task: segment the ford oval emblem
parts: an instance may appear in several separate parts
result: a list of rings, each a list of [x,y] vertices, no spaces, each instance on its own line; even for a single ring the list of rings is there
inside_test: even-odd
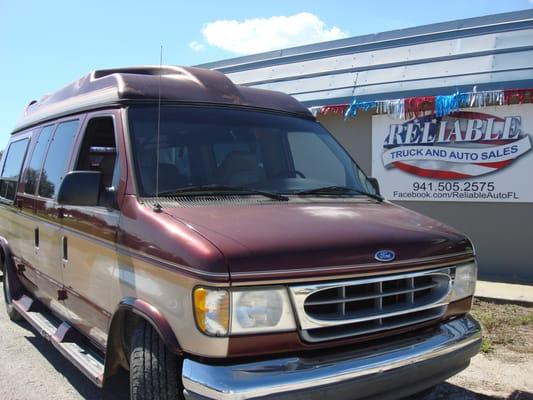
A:
[[[375,253],[375,259],[382,262],[389,262],[394,260],[396,256],[393,250],[381,250]]]

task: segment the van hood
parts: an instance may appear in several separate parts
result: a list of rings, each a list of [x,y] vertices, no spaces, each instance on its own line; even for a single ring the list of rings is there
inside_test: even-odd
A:
[[[472,246],[468,239],[453,229],[437,221],[391,203],[357,199],[351,201],[325,202],[280,203],[264,205],[226,205],[168,208],[164,211],[199,233],[216,246],[225,255],[232,281],[244,280],[293,279],[311,276],[356,273],[366,270],[373,272],[380,269],[404,267],[411,263],[457,257],[465,258],[465,253],[472,253]],[[395,252],[395,260],[388,262],[380,262],[375,259],[376,252],[386,249]]]

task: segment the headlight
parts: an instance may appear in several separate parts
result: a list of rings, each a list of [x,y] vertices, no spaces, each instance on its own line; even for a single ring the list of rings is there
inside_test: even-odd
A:
[[[226,336],[228,332],[229,322],[229,293],[227,290],[200,288],[194,289],[194,307],[196,322],[199,329],[204,333],[211,336]]]
[[[239,289],[231,291],[218,289],[202,288],[196,288],[193,295],[196,322],[199,329],[206,334],[213,336],[226,336],[230,334],[245,334],[288,331],[295,330],[296,328],[292,309],[286,288],[282,287],[257,290]]]
[[[284,288],[275,288],[277,289],[253,290],[241,290],[232,292],[232,315],[231,334],[237,334],[258,333],[263,332],[286,331],[295,330],[295,324],[291,306],[286,289]]]
[[[474,294],[477,276],[477,266],[474,260],[473,262],[466,264],[457,266],[455,270],[455,277],[450,301],[455,301],[460,300],[467,297],[473,296]]]

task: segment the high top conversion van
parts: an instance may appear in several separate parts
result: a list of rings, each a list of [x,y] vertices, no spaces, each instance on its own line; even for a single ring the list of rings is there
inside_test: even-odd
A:
[[[25,318],[68,359],[106,393],[117,375],[129,376],[130,386],[112,389],[133,399],[378,399],[398,398],[424,391],[465,368],[480,346],[480,326],[469,316],[476,279],[476,259],[471,241],[448,226],[383,200],[376,180],[367,177],[337,141],[313,117],[306,108],[288,95],[235,85],[222,74],[208,70],[165,66],[127,68],[95,71],[51,95],[30,103],[11,135],[0,164],[0,254],[3,267],[5,300],[10,319]]]

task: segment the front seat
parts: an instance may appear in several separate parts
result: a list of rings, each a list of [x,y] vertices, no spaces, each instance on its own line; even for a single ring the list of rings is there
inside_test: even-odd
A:
[[[171,190],[186,186],[188,178],[179,173],[178,169],[174,164],[168,163],[159,163],[159,192],[171,191]],[[156,180],[156,172],[155,163],[149,167],[145,167],[141,169],[141,174],[145,193],[153,193],[155,196]]]
[[[258,162],[255,154],[241,151],[233,151],[228,154],[218,169],[218,175],[222,184],[234,186],[242,186],[251,183],[263,180],[266,177],[264,169],[258,165]]]
[[[187,185],[187,178],[181,174],[178,169],[174,164],[166,163],[159,163],[159,192],[170,191]]]

